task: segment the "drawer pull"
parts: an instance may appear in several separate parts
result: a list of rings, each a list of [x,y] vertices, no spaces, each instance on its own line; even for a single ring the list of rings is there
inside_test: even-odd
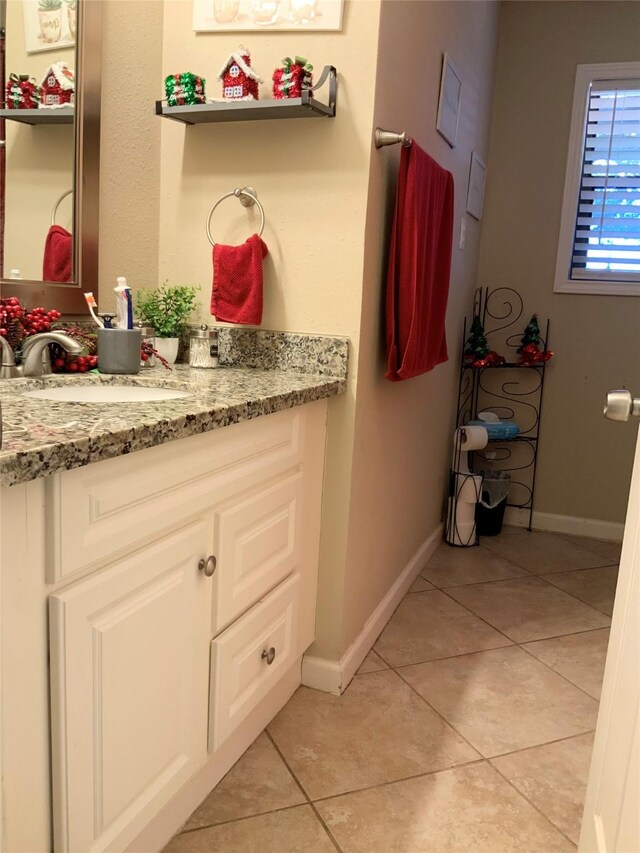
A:
[[[205,576],[210,577],[215,573],[217,564],[217,560],[214,555],[210,555],[206,560],[203,558],[199,560],[198,566],[199,570],[203,571]]]
[[[271,647],[267,650],[263,650],[261,655],[262,659],[266,660],[267,665],[271,665],[275,659],[276,651],[274,647]]]

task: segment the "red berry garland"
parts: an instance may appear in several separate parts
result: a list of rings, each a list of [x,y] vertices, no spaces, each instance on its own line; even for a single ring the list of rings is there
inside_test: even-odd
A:
[[[28,336],[50,331],[52,327],[62,316],[60,312],[54,309],[48,311],[42,307],[37,307],[27,311],[17,297],[0,298],[0,337],[5,338],[13,350],[19,350],[22,343]],[[86,355],[72,356],[57,344],[51,344],[51,364],[54,373],[84,373],[97,367],[97,333],[80,326],[71,325],[64,330],[67,334],[83,345]],[[150,356],[154,355],[166,369],[171,370],[170,366],[156,351],[151,345],[143,341],[141,352],[141,359],[146,362]]]

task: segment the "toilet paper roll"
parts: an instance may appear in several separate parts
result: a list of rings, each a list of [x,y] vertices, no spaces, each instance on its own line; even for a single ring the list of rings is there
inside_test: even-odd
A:
[[[461,433],[458,445],[461,451],[470,451],[485,448],[488,442],[488,433],[485,427],[474,425],[461,427],[457,430]]]
[[[484,427],[472,425],[458,428],[454,433],[453,440],[453,453],[452,466],[453,470],[465,473],[469,471],[468,459],[467,455],[469,451],[485,448],[489,440],[487,431]]]
[[[446,533],[446,540],[449,544],[457,546],[470,546],[475,545],[476,539],[475,504],[458,502],[454,508],[450,503]]]
[[[456,496],[459,503],[471,504],[475,505],[480,498],[481,493],[482,475],[466,474],[456,474]]]

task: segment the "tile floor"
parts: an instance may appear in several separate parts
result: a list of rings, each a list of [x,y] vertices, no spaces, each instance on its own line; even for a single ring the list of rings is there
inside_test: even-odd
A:
[[[331,853],[435,853],[471,851],[475,853],[546,853],[576,850],[615,589],[619,546],[597,541],[507,528],[498,538],[485,538],[479,548],[455,549],[442,545],[406,596],[343,696],[339,697],[302,687],[167,845],[166,853],[222,852],[227,853]]]

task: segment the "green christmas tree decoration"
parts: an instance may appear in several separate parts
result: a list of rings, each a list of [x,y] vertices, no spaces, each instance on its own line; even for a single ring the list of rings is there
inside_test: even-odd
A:
[[[474,316],[471,326],[469,338],[467,340],[464,352],[465,357],[473,361],[484,359],[489,353],[490,349],[479,314]]]
[[[524,348],[533,344],[538,348],[541,342],[540,331],[537,320],[537,315],[533,314],[525,330],[524,335],[521,340],[521,344],[517,351],[519,353],[523,352]]]

